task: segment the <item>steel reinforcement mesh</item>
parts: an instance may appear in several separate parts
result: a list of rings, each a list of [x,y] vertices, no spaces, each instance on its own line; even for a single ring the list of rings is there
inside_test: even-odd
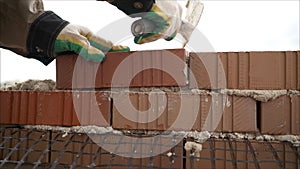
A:
[[[125,135],[115,134],[115,140],[107,139],[108,133],[102,134],[97,144],[89,137],[85,134],[46,130],[27,129],[20,127],[14,127],[2,126],[0,129],[0,168],[113,168],[117,169],[121,168],[152,169],[159,169],[189,168],[193,169],[210,168],[232,168],[236,169],[243,168],[252,168],[256,169],[271,168],[288,168],[295,169],[300,168],[300,149],[287,142],[243,140],[235,140],[227,138],[221,139],[210,138],[206,142],[202,144],[202,150],[199,157],[194,149],[186,151],[185,146],[187,142],[193,142],[193,138],[186,138],[181,141],[173,148],[158,155],[152,156],[151,154],[152,150],[166,146],[163,141],[153,140],[153,144],[149,145],[149,157],[143,158],[133,158],[139,146],[147,146],[141,141],[135,142],[133,147],[128,148],[131,143],[124,141]],[[113,145],[117,147],[113,153],[107,151],[99,145]],[[174,137],[167,137],[163,138],[174,140]],[[133,137],[140,137],[136,135]]]

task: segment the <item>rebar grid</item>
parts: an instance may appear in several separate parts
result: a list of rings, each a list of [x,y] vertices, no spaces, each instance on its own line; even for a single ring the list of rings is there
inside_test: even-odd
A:
[[[185,142],[194,140],[191,138],[186,138],[170,150],[155,156],[151,156],[152,149],[160,149],[165,145],[163,140],[153,140],[153,144],[143,143],[142,138],[133,144],[125,140],[124,135],[116,134],[113,136],[114,140],[112,140],[108,133],[102,134],[97,145],[87,134],[73,133],[67,133],[60,131],[45,131],[33,129],[25,129],[21,127],[0,127],[0,168],[113,168],[117,169],[121,168],[158,169],[189,168],[193,169],[206,168],[232,168],[236,169],[243,168],[252,168],[256,169],[271,168],[300,168],[300,148],[294,147],[289,142],[245,140],[229,139],[230,138],[218,139],[211,138],[202,144],[203,148],[201,152],[200,157],[194,156],[193,151],[186,151],[184,148]],[[149,146],[149,157],[145,158],[132,158],[139,148],[139,147]],[[116,154],[105,150],[102,145],[114,145]],[[164,138],[166,139],[174,139],[174,136]]]

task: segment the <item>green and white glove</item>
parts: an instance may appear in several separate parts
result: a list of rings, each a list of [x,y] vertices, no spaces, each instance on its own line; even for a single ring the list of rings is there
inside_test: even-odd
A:
[[[172,1],[168,0],[156,0],[156,2],[151,9],[151,10],[143,15],[142,18],[151,21],[155,24],[155,28],[153,32],[137,37],[135,37],[134,42],[138,44],[141,44],[158,40],[159,39],[164,39],[169,41],[173,39],[175,37],[181,26],[181,22],[182,10],[181,6],[175,1],[173,0]]]
[[[121,52],[130,51],[129,47],[119,45],[115,46],[109,41],[99,37],[93,34],[88,28],[81,26],[70,24],[69,24],[62,30],[55,41],[54,48],[54,54],[55,56],[60,53],[68,51],[71,51],[76,53],[81,56],[86,60],[89,61],[98,62],[102,62],[105,57],[104,51],[105,52]]]

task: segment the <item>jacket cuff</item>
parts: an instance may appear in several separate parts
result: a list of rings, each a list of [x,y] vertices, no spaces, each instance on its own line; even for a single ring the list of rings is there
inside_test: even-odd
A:
[[[155,2],[155,0],[110,0],[109,2],[128,15],[132,17],[140,17],[142,13],[150,11],[152,7]]]
[[[70,23],[62,19],[53,12],[51,11],[46,11],[41,15],[32,23],[27,40],[27,48],[29,52],[29,54],[27,57],[36,59],[40,61],[45,65],[47,65],[52,62],[55,58],[53,54],[54,43],[58,35],[61,31],[64,28]]]

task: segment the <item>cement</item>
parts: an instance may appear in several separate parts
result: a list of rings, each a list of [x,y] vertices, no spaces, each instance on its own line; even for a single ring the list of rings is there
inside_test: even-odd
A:
[[[241,140],[248,140],[267,141],[282,141],[280,142],[286,141],[291,143],[296,147],[300,147],[300,135],[265,135],[244,133],[220,133],[215,132],[211,133],[211,135],[212,138],[221,138],[219,139],[227,138]]]
[[[34,91],[51,91],[55,90],[55,87],[56,83],[52,80],[28,80],[24,82],[10,82],[2,84],[0,90],[7,91],[29,91],[27,90]]]
[[[289,90],[288,93],[290,96],[297,95],[295,96],[300,96],[300,91],[298,90]]]
[[[255,134],[247,133],[230,133],[212,132],[204,131],[200,132],[196,131],[193,131],[189,132],[185,132],[185,137],[188,138],[192,138],[196,141],[194,142],[203,143],[208,139],[211,138],[221,139],[228,138],[235,140],[248,140],[267,141],[286,141],[291,143],[296,147],[300,147],[300,135],[260,135],[259,133]]]
[[[243,97],[250,97],[258,101],[265,102],[276,99],[277,98],[284,95],[288,95],[289,92],[286,90],[242,90],[230,89],[227,89],[220,91],[225,94],[238,96]]]
[[[231,89],[209,90],[205,90],[193,89],[191,90],[185,87],[143,87],[141,88],[115,88],[110,90],[104,89],[99,91],[114,92],[152,92],[168,92],[173,93],[173,92],[177,93],[181,92],[183,93],[202,94],[206,94],[210,95],[217,94],[224,94],[237,96],[244,97],[250,97],[258,101],[265,102],[272,100],[284,95],[293,96],[300,96],[300,90],[243,90]],[[55,90],[55,81],[51,80],[28,80],[24,82],[10,82],[2,84],[0,90],[9,91],[27,90],[38,91],[51,91]]]
[[[206,94],[210,95],[212,93],[210,91],[206,90],[192,89],[191,88],[191,92],[194,94]]]
[[[193,142],[187,141],[189,142],[186,142],[184,147],[186,151],[192,151],[191,157],[192,156],[199,158],[200,158],[200,153],[202,150],[202,144],[196,143],[197,142]]]
[[[195,142],[200,143],[204,143],[207,139],[212,138],[221,139],[228,138],[236,140],[246,140],[269,141],[286,141],[292,143],[296,147],[300,147],[300,135],[262,135],[258,133],[257,134],[245,133],[226,133],[216,132],[200,131],[202,132],[194,131],[187,132],[183,131],[166,131],[162,132],[158,131],[153,131],[119,130],[115,130],[111,127],[86,126],[62,127],[57,126],[35,125],[27,125],[23,128],[29,129],[58,131],[66,133],[62,136],[66,137],[69,133],[92,134],[116,134],[120,135],[141,136],[148,136],[163,135],[182,136],[186,138],[193,138]]]
[[[65,134],[62,136],[65,137],[70,133],[89,134],[106,134],[110,133],[117,134],[121,135],[123,133],[120,131],[115,130],[111,127],[107,127],[89,126],[83,126],[65,127],[56,126],[38,125],[25,125],[24,128],[27,129],[45,130],[54,131],[64,132]]]
[[[277,98],[285,95],[288,96],[300,96],[300,91],[298,90],[246,90],[230,89],[211,90],[213,91],[208,90],[192,89],[191,89],[190,92],[194,94],[208,94],[206,95],[221,94],[231,96],[248,97],[252,98],[257,101],[266,102],[273,100]]]
[[[197,132],[199,131],[193,131],[189,132],[186,132],[186,137],[189,138],[194,138],[196,142],[200,143],[204,143],[205,141],[211,137],[211,133],[207,131]]]

